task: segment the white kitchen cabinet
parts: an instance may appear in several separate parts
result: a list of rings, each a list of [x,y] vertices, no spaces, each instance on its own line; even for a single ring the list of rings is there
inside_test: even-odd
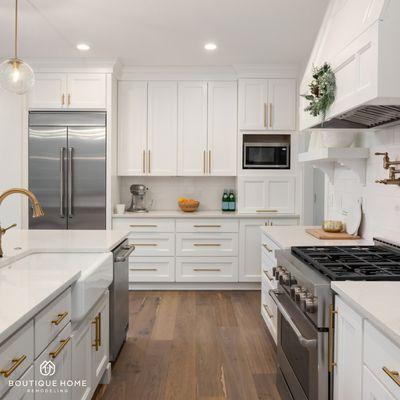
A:
[[[129,262],[129,282],[171,282],[175,281],[175,257],[145,257],[131,256]]]
[[[155,233],[151,232],[147,233],[144,232],[140,233],[134,232],[136,233],[131,232],[129,236],[129,243],[135,245],[135,250],[132,257],[139,256],[175,256],[175,235],[172,233]]]
[[[177,98],[178,90],[176,81],[152,81],[148,83],[148,139],[147,164],[147,172],[149,175],[164,176],[172,176],[177,175],[177,138],[178,134],[177,119]]]
[[[296,80],[292,79],[243,79],[239,81],[239,128],[243,130],[296,130]]]
[[[354,400],[361,400],[362,382],[362,347],[363,329],[362,318],[349,307],[337,295],[335,301],[335,305],[334,350],[334,356],[332,361],[336,364],[333,370],[334,387],[333,391],[334,395],[334,400],[342,400],[348,398]]]
[[[235,176],[237,164],[237,83],[228,81],[224,82],[216,82],[208,82],[208,174],[215,176]]]
[[[26,387],[23,383],[34,379],[34,366],[31,366],[24,374],[15,384],[14,387],[10,389],[2,399],[5,400],[34,400],[35,397],[31,387]],[[18,381],[21,382],[20,386]]]
[[[178,175],[187,176],[196,176],[206,174],[207,158],[207,83],[202,81],[181,81],[178,87],[178,96],[179,100],[178,105]]]
[[[146,171],[147,137],[147,82],[137,81],[120,81],[118,84],[118,175],[144,175]]]
[[[244,176],[238,178],[238,211],[245,213],[286,213],[290,214],[295,212],[295,177],[285,176],[276,176],[272,177],[258,176]]]
[[[36,81],[34,86],[29,95],[29,108],[34,109],[102,109],[106,108],[106,75],[99,73],[40,73],[35,74]]]
[[[363,377],[362,400],[395,400],[396,398],[390,394],[390,393],[379,381],[371,372],[366,366],[363,366]]]

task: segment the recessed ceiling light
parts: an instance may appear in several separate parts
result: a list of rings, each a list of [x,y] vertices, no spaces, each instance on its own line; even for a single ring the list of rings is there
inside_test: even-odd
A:
[[[78,44],[77,44],[76,48],[81,51],[86,51],[90,50],[90,46],[88,44],[84,43],[80,43]]]
[[[217,45],[214,43],[208,43],[204,45],[204,49],[209,51],[213,51],[217,49]]]

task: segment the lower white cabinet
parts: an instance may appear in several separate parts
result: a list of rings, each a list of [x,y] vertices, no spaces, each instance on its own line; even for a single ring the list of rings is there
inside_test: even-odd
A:
[[[3,400],[34,400],[35,396],[32,390],[30,390],[34,388],[28,388],[21,384],[21,386],[16,386],[19,384],[17,383],[12,389],[11,388],[3,398]],[[17,382],[19,381],[22,382],[30,381],[34,379],[34,366],[32,365]]]
[[[237,257],[177,257],[176,262],[176,282],[237,282],[238,278]]]
[[[131,233],[129,236],[129,243],[135,246],[134,256],[175,256],[175,235],[172,233]]]
[[[394,400],[399,399],[390,394],[389,392],[379,381],[365,365],[363,368],[363,382],[362,395],[362,399],[367,400]]]
[[[129,282],[171,282],[175,281],[175,257],[135,257],[130,257],[129,268]]]

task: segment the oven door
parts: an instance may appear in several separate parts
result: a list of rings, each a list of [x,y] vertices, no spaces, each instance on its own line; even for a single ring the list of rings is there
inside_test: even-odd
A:
[[[274,169],[278,168],[283,169],[290,169],[290,153],[289,146],[286,144],[273,143],[275,144],[265,143],[245,143],[243,149],[243,169]]]
[[[327,365],[328,345],[328,333],[319,331],[308,319],[286,292],[279,289],[270,291],[271,296],[277,304],[278,312],[278,339],[277,346],[278,366],[277,385],[283,400],[327,400],[329,396],[329,382]]]

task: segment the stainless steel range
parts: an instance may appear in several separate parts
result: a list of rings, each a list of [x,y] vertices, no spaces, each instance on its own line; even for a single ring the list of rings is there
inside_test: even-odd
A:
[[[381,239],[374,239],[375,246],[361,246],[295,247],[277,252],[278,267],[274,271],[275,277],[279,282],[278,289],[269,291],[277,305],[278,311],[278,367],[277,384],[283,400],[326,400],[332,398],[332,372],[333,368],[334,296],[330,286],[332,280],[400,280],[400,246]]]

